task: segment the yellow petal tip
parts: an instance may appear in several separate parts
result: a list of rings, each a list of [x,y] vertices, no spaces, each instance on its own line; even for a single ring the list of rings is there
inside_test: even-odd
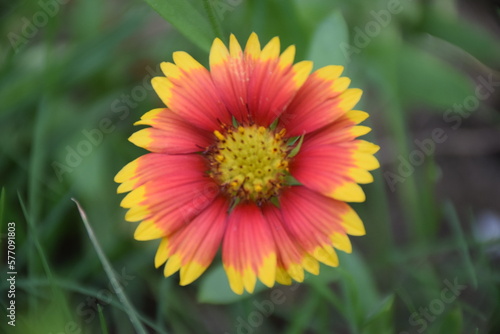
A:
[[[153,221],[149,220],[145,220],[139,224],[135,231],[134,236],[135,239],[140,241],[144,241],[157,239],[163,237],[165,235],[164,231],[157,227],[156,223]]]
[[[340,201],[351,202],[363,202],[367,199],[361,187],[356,183],[351,182],[347,182],[334,189],[334,190],[330,196]]]

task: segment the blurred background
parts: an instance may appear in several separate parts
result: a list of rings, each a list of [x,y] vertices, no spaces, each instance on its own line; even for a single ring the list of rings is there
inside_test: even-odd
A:
[[[500,333],[500,1],[407,0],[290,0],[128,0],[122,1],[74,0],[1,1],[0,32],[0,212],[1,232],[0,333],[125,333],[213,333],[398,333]],[[353,205],[365,223],[367,235],[353,240],[354,253],[340,258],[340,268],[322,267],[320,276],[307,278],[303,284],[258,289],[254,295],[233,295],[217,258],[206,274],[188,287],[178,287],[178,275],[166,279],[152,264],[158,243],[134,241],[133,234],[136,224],[125,222],[113,177],[128,162],[145,153],[126,140],[135,130],[132,125],[144,113],[163,104],[150,87],[150,79],[159,73],[159,62],[171,60],[172,51],[185,50],[207,66],[210,43],[218,35],[226,42],[231,32],[244,44],[252,30],[258,33],[262,44],[279,35],[283,47],[296,44],[297,60],[312,59],[316,68],[330,64],[342,64],[354,87],[362,88],[365,93],[358,107],[372,115],[365,123],[374,129],[366,138],[382,146],[378,155],[382,168],[374,172],[375,183],[364,186],[368,201]],[[7,254],[10,222],[15,223],[16,327],[8,326],[11,286]],[[71,197],[80,202],[115,276],[107,274]],[[113,288],[112,281],[119,282],[130,303],[124,302]]]

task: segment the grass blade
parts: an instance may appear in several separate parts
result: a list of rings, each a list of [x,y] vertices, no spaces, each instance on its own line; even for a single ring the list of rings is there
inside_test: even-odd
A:
[[[22,204],[25,217],[28,224],[28,229],[34,242],[28,246],[28,276],[36,276],[40,269],[36,254],[38,252],[47,277],[52,277],[39,243],[37,238],[38,228],[35,224],[40,221],[42,210],[42,202],[41,198],[43,198],[42,187],[43,174],[46,157],[46,150],[48,119],[49,119],[48,98],[46,94],[39,102],[35,117],[35,124],[32,142],[32,148],[30,156],[28,178],[28,209],[25,209],[19,193],[19,199]],[[28,301],[30,309],[34,310],[37,307],[31,295]]]
[[[71,316],[67,310],[69,309],[64,296],[62,292],[56,283],[48,262],[47,257],[38,237],[37,231],[33,223],[33,219],[31,215],[29,215],[25,204],[22,198],[20,193],[18,193],[19,202],[24,216],[27,222],[29,234],[31,237],[32,242],[35,249],[38,254],[41,263],[46,276],[50,284],[54,298],[59,304],[63,306],[61,309],[64,310],[64,314],[66,318],[71,318]],[[35,299],[33,294],[29,298],[32,308],[36,307]]]
[[[98,309],[99,317],[101,328],[101,333],[104,334],[109,334],[106,323],[103,313],[102,308],[102,306],[98,304]]]
[[[21,208],[24,216],[28,224],[28,230],[31,235],[31,237],[34,246],[38,253],[43,268],[48,279],[51,281],[53,280],[53,275],[48,264],[47,258],[38,238],[35,228],[32,221],[32,217],[28,213],[28,211],[20,193],[18,193],[18,197]],[[34,261],[35,257],[33,260]]]
[[[3,187],[0,194],[0,231],[3,231],[4,217],[5,201],[6,199],[5,188]]]
[[[54,281],[59,288],[65,291],[83,295],[87,297],[92,297],[98,299],[102,298],[102,289],[97,289],[85,286],[79,283],[76,283],[70,280],[65,279],[55,276]],[[51,285],[47,278],[38,278],[25,279],[20,279],[16,281],[21,289],[28,292],[35,288],[43,288]],[[139,319],[156,333],[163,334],[168,334],[165,330],[161,328],[150,319],[140,314],[138,314]],[[108,304],[125,313],[125,308],[120,302],[115,299],[111,299]]]
[[[146,330],[143,326],[137,315],[137,313],[128,299],[112,268],[97,239],[84,211],[76,199],[72,198],[72,201],[76,204],[90,239],[96,252],[111,283],[112,288],[118,297],[130,319],[131,322],[137,333],[143,334],[147,334]]]
[[[460,222],[458,215],[454,206],[450,201],[446,201],[444,205],[444,211],[446,216],[449,220],[451,224],[451,227],[459,244],[460,251],[462,254],[466,271],[473,286],[476,289],[478,285],[478,282],[476,274],[469,251],[469,248],[463,231]]]

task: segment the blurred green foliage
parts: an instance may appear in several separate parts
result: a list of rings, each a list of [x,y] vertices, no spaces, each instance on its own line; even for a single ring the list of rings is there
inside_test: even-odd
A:
[[[415,152],[415,123],[424,122],[424,138],[432,138],[435,128],[444,128],[449,139],[470,116],[499,135],[500,123],[496,90],[467,116],[452,108],[478,96],[479,79],[500,81],[499,9],[490,11],[490,21],[476,22],[464,16],[470,8],[452,1],[341,0],[159,0],[108,2],[93,0],[44,0],[2,3],[0,55],[0,173],[1,177],[0,218],[2,253],[6,248],[7,222],[16,222],[16,328],[10,327],[3,316],[0,327],[4,333],[133,333],[129,310],[117,296],[88,237],[71,197],[80,200],[105,256],[116,272],[114,276],[133,305],[133,313],[150,332],[170,333],[497,333],[500,329],[499,239],[480,239],[473,232],[480,226],[475,214],[486,208],[500,214],[489,202],[452,204],[453,190],[441,187],[444,175],[434,148],[419,165],[402,166]],[[172,51],[185,50],[207,66],[210,43],[218,34],[226,43],[231,32],[243,43],[254,30],[263,43],[278,35],[283,46],[297,45],[297,59],[312,59],[316,68],[329,64],[343,64],[354,85],[366,91],[359,108],[372,114],[367,123],[375,129],[368,138],[381,145],[382,170],[375,172],[375,183],[365,186],[368,202],[354,206],[366,224],[367,236],[355,240],[355,253],[340,257],[340,268],[322,267],[320,277],[308,277],[302,285],[257,288],[257,294],[238,296],[231,293],[220,264],[216,262],[200,280],[188,287],[177,287],[177,277],[165,279],[152,265],[156,244],[133,241],[134,224],[124,222],[113,177],[121,167],[144,152],[126,141],[134,130],[132,125],[144,112],[161,105],[148,82],[158,71],[159,62],[171,60]],[[9,285],[1,280],[0,305],[6,310]],[[482,156],[499,169],[498,150]],[[2,257],[2,278],[8,270],[6,256]],[[461,148],[464,140],[446,145]],[[452,288],[455,283],[466,288]]]

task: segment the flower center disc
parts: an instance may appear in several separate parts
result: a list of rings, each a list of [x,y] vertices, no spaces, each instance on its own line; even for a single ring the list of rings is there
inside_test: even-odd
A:
[[[220,184],[222,189],[231,197],[258,202],[269,200],[273,197],[278,195],[285,182],[285,177],[288,170],[288,148],[283,140],[284,130],[278,133],[256,125],[226,128],[224,132],[214,131],[217,141],[209,150],[209,159],[211,167],[210,175]]]

